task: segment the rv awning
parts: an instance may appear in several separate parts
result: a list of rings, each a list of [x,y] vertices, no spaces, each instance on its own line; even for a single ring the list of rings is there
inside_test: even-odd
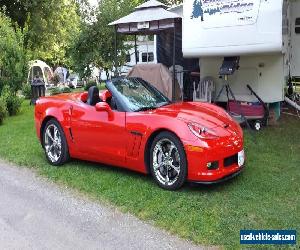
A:
[[[180,16],[174,13],[167,10],[165,5],[155,0],[150,0],[139,6],[135,8],[134,12],[109,24],[110,25],[116,25],[118,33],[131,34],[138,34],[142,33],[146,34],[153,33],[157,33],[158,31],[172,28],[175,26],[175,22],[181,18]]]

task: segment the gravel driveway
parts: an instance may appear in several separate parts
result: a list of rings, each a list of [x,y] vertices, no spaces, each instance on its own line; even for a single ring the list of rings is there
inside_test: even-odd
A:
[[[201,249],[190,243],[172,236],[165,232],[143,222],[130,215],[122,213],[111,207],[94,202],[75,194],[71,191],[58,186],[36,175],[30,170],[13,166],[0,160],[0,249],[120,249]]]

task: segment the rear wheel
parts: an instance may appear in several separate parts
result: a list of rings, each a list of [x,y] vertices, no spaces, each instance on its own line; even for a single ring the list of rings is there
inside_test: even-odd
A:
[[[150,169],[151,173],[158,185],[164,189],[169,190],[176,190],[182,187],[182,186],[186,180],[187,174],[187,164],[185,152],[182,144],[180,140],[173,134],[169,132],[161,132],[154,140],[150,152]]]
[[[51,165],[58,166],[62,165],[65,163],[70,159],[69,154],[68,147],[65,135],[62,128],[61,127],[57,120],[53,119],[52,119],[47,122],[47,123],[43,131],[43,147],[45,151],[46,156]]]

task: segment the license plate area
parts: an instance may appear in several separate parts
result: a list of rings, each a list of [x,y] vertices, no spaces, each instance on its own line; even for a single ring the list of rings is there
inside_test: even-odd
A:
[[[240,167],[244,166],[245,162],[245,154],[244,150],[243,150],[239,152],[238,155],[238,166]]]

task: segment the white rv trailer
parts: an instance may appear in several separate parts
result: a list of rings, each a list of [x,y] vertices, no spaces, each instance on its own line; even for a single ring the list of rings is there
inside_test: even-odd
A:
[[[247,88],[248,83],[266,103],[277,103],[284,100],[284,86],[291,71],[291,76],[300,76],[300,1],[278,0],[184,0],[183,9],[183,51],[184,57],[191,58],[200,57],[200,73],[203,78],[209,76],[213,77],[216,83],[218,92],[222,86],[222,81],[219,77],[219,70],[225,56],[240,56],[240,68],[229,79],[231,87],[238,100],[243,101],[257,101]],[[227,101],[226,92],[221,97],[221,101]]]

